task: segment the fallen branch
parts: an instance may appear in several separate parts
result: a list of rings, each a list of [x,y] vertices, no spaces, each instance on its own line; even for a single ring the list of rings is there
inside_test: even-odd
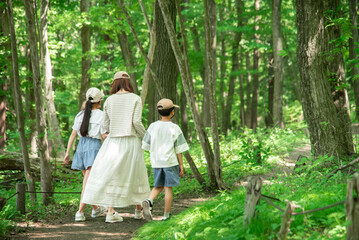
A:
[[[357,158],[355,159],[346,165],[343,166],[331,172],[328,176],[326,180],[326,181],[331,177],[335,175],[338,171],[341,171],[349,167],[354,165],[355,164],[359,162],[359,158]]]

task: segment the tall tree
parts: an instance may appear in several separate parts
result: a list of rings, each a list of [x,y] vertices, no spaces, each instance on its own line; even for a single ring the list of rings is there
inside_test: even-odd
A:
[[[344,157],[353,153],[353,144],[349,141],[348,136],[350,132],[347,127],[350,123],[348,118],[339,117],[338,112],[333,100],[338,104],[338,100],[333,99],[331,88],[329,81],[337,82],[343,78],[343,73],[337,70],[345,68],[334,58],[342,58],[341,52],[334,56],[332,51],[336,44],[332,41],[337,38],[336,34],[341,34],[336,25],[327,27],[324,14],[327,10],[336,11],[338,5],[338,1],[334,1],[333,5],[326,5],[324,1],[316,1],[304,0],[296,2],[298,37],[298,43],[297,54],[300,77],[301,91],[303,98],[303,108],[309,131],[312,150],[316,155],[332,155],[340,157]],[[337,92],[341,95],[345,94]],[[336,71],[333,71],[335,67]]]
[[[236,83],[237,73],[239,70],[240,65],[239,62],[239,44],[241,40],[242,35],[242,31],[237,30],[234,36],[234,40],[232,46],[232,66],[229,84],[228,89],[228,95],[225,107],[225,111],[223,125],[223,133],[226,134],[230,127],[231,118],[231,114],[234,96]],[[238,29],[242,27],[243,25],[242,20],[242,16],[243,2],[240,0],[236,0],[237,25]]]
[[[50,134],[53,144],[53,151],[56,157],[63,158],[65,154],[64,144],[62,139],[56,114],[56,108],[54,103],[52,83],[53,78],[52,73],[50,54],[48,46],[48,18],[49,4],[49,0],[41,0],[40,19],[40,31],[39,29],[40,37],[40,44],[42,61],[45,91],[44,90],[45,98]]]
[[[212,126],[211,119],[213,115],[211,107],[212,102],[211,101],[211,96],[213,89],[212,83],[213,77],[216,77],[216,58],[217,36],[216,32],[217,30],[216,5],[214,0],[208,0],[203,2],[206,10],[207,7],[207,16],[205,11],[205,38],[205,76],[203,84],[203,98],[202,111],[203,119],[205,127]],[[212,61],[213,58],[214,62],[207,62]],[[218,112],[218,110],[215,111]]]
[[[257,123],[258,111],[258,106],[259,84],[259,66],[260,54],[258,46],[256,46],[253,51],[253,72],[254,70],[252,87],[251,118],[251,129],[252,129],[256,130],[258,122]],[[256,44],[259,45],[260,41],[260,37],[258,32],[259,30],[259,24],[260,14],[256,15],[254,20],[255,24],[254,31],[255,29],[254,37]],[[258,13],[260,9],[260,1],[262,0],[255,0],[255,11]]]
[[[6,144],[6,132],[5,134],[6,126],[6,113],[7,103],[6,98],[7,84],[6,73],[5,75],[6,69],[6,55],[8,54],[4,54],[0,59],[0,93],[0,149],[4,149],[4,148]],[[3,28],[5,27],[1,26],[8,23],[8,21],[7,20],[5,24],[5,18],[3,21],[3,17],[4,19],[6,14],[5,7],[6,9],[5,1],[0,1],[0,17],[1,21],[0,30],[0,38],[4,37],[5,36]],[[5,52],[6,52],[9,41],[1,41],[0,46],[0,51]]]
[[[154,15],[156,16],[154,24],[156,30],[155,34],[156,44],[154,52],[153,63],[152,65],[154,69],[167,98],[171,99],[176,103],[177,95],[177,88],[178,68],[176,60],[174,54],[172,50],[171,45],[161,11],[157,0],[155,4]],[[170,14],[171,20],[173,25],[175,25],[176,17],[176,9],[175,0],[167,0],[166,4]],[[155,112],[153,121],[157,120],[157,111],[156,104],[161,98],[159,94],[155,90],[154,104],[149,105],[149,111]],[[178,119],[176,114],[176,121]]]
[[[171,20],[169,11],[166,5],[163,0],[158,0],[161,8],[162,13],[173,51],[175,55],[176,59],[181,75],[182,83],[191,112],[194,119],[196,129],[207,161],[207,168],[211,183],[215,187],[219,189],[225,188],[221,173],[220,163],[214,163],[214,161],[218,161],[218,159],[215,159],[206,133],[201,120],[196,100],[192,78],[189,66],[188,56],[187,49],[187,45],[181,15],[179,15],[180,28],[184,46],[184,50],[182,54],[174,28]]]
[[[272,31],[273,41],[274,69],[273,106],[273,118],[274,126],[281,128],[284,128],[283,111],[283,59],[281,55],[281,51],[283,50],[282,38],[281,25],[281,6],[282,0],[272,0]]]
[[[349,72],[351,79],[351,83],[353,87],[355,96],[355,100],[356,108],[355,113],[358,120],[359,118],[359,67],[357,66],[358,62],[358,56],[357,52],[359,48],[358,45],[359,39],[358,28],[358,24],[357,20],[358,16],[358,0],[349,0],[349,8],[351,27],[351,38],[349,38],[349,59],[351,63],[349,67]]]
[[[24,169],[25,177],[27,182],[28,190],[34,192],[35,190],[35,185],[34,180],[31,173],[29,157],[27,146],[27,142],[25,134],[25,128],[23,108],[21,97],[20,82],[18,60],[15,31],[14,22],[12,2],[11,0],[7,0],[7,8],[8,16],[3,16],[2,23],[6,23],[3,25],[4,33],[10,34],[11,46],[12,59],[13,85],[13,97],[17,119],[17,125],[20,138],[21,149],[23,157]],[[30,194],[30,199],[35,202],[36,199],[36,194]]]
[[[48,149],[47,133],[46,126],[46,121],[43,102],[42,87],[40,73],[40,63],[38,55],[38,50],[36,38],[36,34],[34,2],[31,0],[24,0],[25,10],[26,15],[31,58],[32,68],[32,75],[34,87],[35,95],[36,115],[37,129],[39,134],[37,143],[40,152],[41,172],[41,184],[42,198],[42,202],[46,205],[50,203],[50,199],[53,188],[52,181],[52,177],[50,165],[50,161]]]
[[[81,84],[79,96],[79,109],[81,109],[82,104],[85,99],[87,89],[90,87],[90,75],[89,71],[91,67],[91,58],[90,54],[91,48],[91,40],[90,42],[91,34],[91,29],[89,23],[89,13],[90,1],[88,0],[81,0],[80,3],[80,7],[81,15],[85,18],[82,22],[81,35],[82,51],[81,74]]]

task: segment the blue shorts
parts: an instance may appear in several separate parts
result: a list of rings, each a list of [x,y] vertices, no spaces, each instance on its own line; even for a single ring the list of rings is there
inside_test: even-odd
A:
[[[74,156],[71,168],[74,169],[81,170],[85,170],[92,166],[95,159],[99,150],[101,147],[101,141],[98,139],[87,137],[81,137]]]
[[[154,186],[157,187],[164,187],[162,186],[169,187],[174,187],[180,185],[179,171],[179,167],[177,164],[176,166],[165,168],[153,168],[154,176]]]

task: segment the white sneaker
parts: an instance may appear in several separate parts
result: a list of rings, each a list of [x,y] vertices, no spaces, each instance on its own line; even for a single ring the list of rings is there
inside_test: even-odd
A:
[[[152,209],[153,207],[149,199],[147,199],[142,202],[143,212],[144,217],[146,220],[147,221],[152,221]]]
[[[134,219],[142,219],[142,210],[139,210],[135,209]]]
[[[111,223],[118,222],[122,222],[123,220],[123,218],[117,213],[119,212],[116,212],[112,213],[107,213],[106,216],[106,220],[105,222]]]
[[[91,217],[94,218],[101,216],[107,211],[107,208],[103,207],[104,206],[99,206],[97,210],[92,209]]]
[[[84,213],[76,212],[75,216],[75,220],[76,222],[85,221],[86,219],[84,215]]]

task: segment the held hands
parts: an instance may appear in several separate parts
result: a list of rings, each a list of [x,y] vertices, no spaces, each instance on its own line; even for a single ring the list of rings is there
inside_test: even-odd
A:
[[[179,176],[182,177],[183,177],[184,171],[183,165],[180,165],[179,168]]]

